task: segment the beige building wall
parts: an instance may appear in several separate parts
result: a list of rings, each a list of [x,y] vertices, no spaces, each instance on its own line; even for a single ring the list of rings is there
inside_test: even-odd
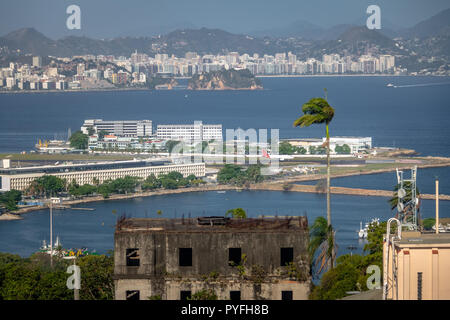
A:
[[[406,240],[402,240],[398,243],[394,243],[395,254],[392,258],[392,244],[389,253],[389,265],[388,269],[389,289],[387,298],[397,300],[417,300],[419,297],[418,287],[419,273],[422,273],[422,300],[450,300],[450,234],[441,234],[439,235],[424,235]],[[393,261],[397,264],[397,284],[393,280],[393,272],[395,268]],[[384,249],[385,253],[387,246],[385,242]]]
[[[162,174],[167,174],[173,171],[177,171],[186,177],[192,174],[198,177],[205,177],[205,163],[195,163],[193,164],[167,165],[163,166],[154,166],[135,168],[114,169],[106,170],[79,171],[71,172],[50,174],[66,180],[70,182],[75,179],[76,183],[80,185],[87,184],[93,184],[93,179],[98,179],[100,184],[106,181],[104,180],[122,178],[126,176],[136,176],[144,179],[154,173],[156,177]],[[10,189],[21,190],[21,191],[27,189],[31,182],[37,178],[46,175],[43,173],[33,173],[29,174],[23,174],[2,176],[2,179],[6,178],[9,182]]]

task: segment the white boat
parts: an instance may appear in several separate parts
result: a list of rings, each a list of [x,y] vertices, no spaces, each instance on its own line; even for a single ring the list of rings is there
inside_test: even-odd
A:
[[[370,224],[374,224],[378,225],[379,223],[379,218],[375,218],[371,220],[370,223],[365,223],[365,225],[363,229],[362,226],[362,222],[360,222],[360,230],[358,231],[358,235],[360,239],[367,239],[368,235],[368,231]]]
[[[393,87],[395,86],[391,83],[387,84],[387,87]]]
[[[448,225],[445,227],[442,226],[442,224],[439,224],[439,228],[438,229],[439,233],[444,233],[450,231],[450,229]],[[436,228],[434,224],[432,227],[432,230],[436,231]]]
[[[56,255],[58,252],[57,248],[58,249],[59,249],[63,246],[62,245],[58,236],[57,237],[55,243],[53,246],[53,250],[51,250],[51,247],[49,243],[47,246],[46,240],[43,240],[42,245],[39,251],[43,253],[51,254]]]
[[[358,235],[360,239],[366,239],[368,234],[368,227],[367,223],[363,229],[362,226],[362,222],[360,222],[360,230],[358,231]]]
[[[226,191],[217,191],[217,193],[222,194],[226,193]]]

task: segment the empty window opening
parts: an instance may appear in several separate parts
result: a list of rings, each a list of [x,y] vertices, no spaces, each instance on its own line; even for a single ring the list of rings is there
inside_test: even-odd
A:
[[[140,262],[139,249],[135,248],[128,248],[130,249],[126,249],[126,265],[129,266],[139,266],[140,264]]]
[[[191,298],[191,291],[180,291],[180,300],[188,300],[186,299]]]
[[[140,291],[138,290],[129,290],[131,291],[126,291],[126,300],[140,300]]]
[[[192,248],[179,248],[179,266],[192,266]]]
[[[230,291],[230,300],[241,300],[241,292],[239,291]]]
[[[240,264],[242,255],[241,252],[241,248],[229,248],[229,259],[228,257],[229,265],[231,266],[235,266]]]
[[[293,300],[293,292],[291,291],[282,291],[282,300]]]
[[[422,300],[422,272],[418,272],[417,289],[418,294],[417,297],[418,300]]]
[[[281,266],[285,266],[292,262],[293,262],[293,258],[294,254],[293,253],[293,248],[281,248],[280,252],[281,258],[280,264]]]

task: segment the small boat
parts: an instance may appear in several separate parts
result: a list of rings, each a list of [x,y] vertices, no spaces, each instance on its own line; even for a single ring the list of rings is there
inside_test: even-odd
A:
[[[392,83],[388,83],[390,84],[387,84],[387,87],[395,87]]]
[[[360,222],[360,230],[358,232],[358,237],[361,239],[366,239],[368,234],[368,224],[366,223],[364,228],[362,228],[362,222]]]
[[[74,257],[82,257],[88,255],[98,255],[96,251],[91,251],[87,249],[89,248],[77,248],[63,249],[59,237],[57,237],[52,251],[50,245],[47,245],[46,241],[44,239],[42,245],[40,248],[39,252],[44,253],[55,256],[61,257],[65,259],[71,259]]]
[[[439,233],[443,233],[447,232],[450,228],[449,229],[447,224],[447,227],[443,227],[442,224],[439,224],[439,225],[438,229]],[[432,230],[436,231],[436,228],[434,224],[432,227]]]
[[[217,191],[217,193],[222,194],[226,193],[226,191]]]
[[[362,226],[362,222],[360,222],[360,230],[356,232],[358,232],[358,237],[361,239],[367,239],[368,235],[368,231],[369,227],[371,224],[375,224],[378,225],[379,223],[379,218],[375,218],[371,220],[370,223],[365,223],[365,225],[363,229]]]

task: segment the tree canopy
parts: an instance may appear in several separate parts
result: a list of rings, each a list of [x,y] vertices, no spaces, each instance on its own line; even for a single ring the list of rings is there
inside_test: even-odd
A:
[[[44,175],[33,180],[27,190],[27,193],[32,195],[39,196],[44,196],[46,197],[51,196],[63,191],[65,189],[66,183],[65,179],[62,179],[56,176],[50,175]]]
[[[73,262],[60,258],[54,257],[54,261],[53,268],[50,267],[50,262],[49,255],[42,253],[38,253],[26,258],[6,253],[0,253],[0,300],[73,300],[74,296],[73,291],[68,289],[66,284],[68,278],[67,267]],[[113,278],[112,280],[113,268],[113,257],[109,255],[88,255],[88,256],[77,258],[76,263],[81,268],[81,280],[80,299],[85,300],[92,300],[113,299],[114,295]]]
[[[83,150],[87,149],[88,145],[89,138],[88,135],[84,134],[80,131],[77,131],[73,133],[69,139],[70,145],[73,148]]]
[[[17,209],[17,205],[22,199],[22,192],[17,190],[11,190],[1,194],[0,195],[0,204],[1,204],[9,211],[13,211]]]

